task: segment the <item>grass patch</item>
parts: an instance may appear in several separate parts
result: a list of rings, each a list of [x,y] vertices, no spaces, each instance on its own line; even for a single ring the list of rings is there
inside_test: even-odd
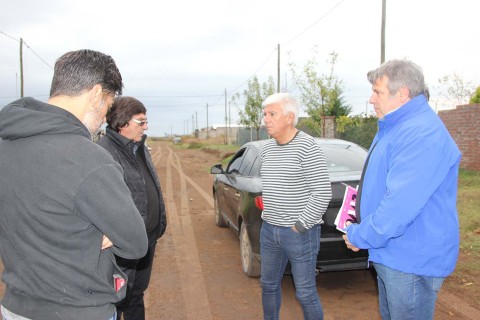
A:
[[[189,143],[188,142],[187,149],[201,149],[205,146],[204,144],[199,142],[194,141]]]
[[[480,265],[479,261],[480,255],[480,216],[477,209],[480,208],[480,172],[460,170],[457,203],[460,231],[460,255],[454,272],[445,282],[445,289],[464,299],[472,306],[476,308],[480,308]]]
[[[238,146],[234,145],[211,145],[203,148],[203,151],[213,154],[217,155],[219,159],[219,162],[224,166],[229,162],[235,153],[239,148]]]
[[[480,258],[480,216],[477,209],[480,208],[480,172],[476,172],[461,170],[459,177],[459,184],[457,202],[457,207],[458,211],[461,237],[460,248],[461,251],[475,256]]]

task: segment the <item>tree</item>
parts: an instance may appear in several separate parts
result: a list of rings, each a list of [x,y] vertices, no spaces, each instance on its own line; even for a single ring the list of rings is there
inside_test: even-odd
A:
[[[435,88],[439,91],[439,95],[443,103],[448,104],[461,105],[467,103],[475,89],[472,83],[467,81],[463,80],[461,76],[456,73],[452,73],[454,74],[444,76],[438,79],[439,86]]]
[[[303,66],[303,73],[298,73],[295,63],[289,63],[293,78],[297,84],[301,94],[302,100],[306,107],[306,111],[309,117],[304,124],[318,136],[325,136],[324,127],[324,116],[334,116],[336,121],[339,117],[348,115],[351,111],[351,107],[346,104],[342,96],[343,92],[343,87],[342,82],[334,73],[334,67],[338,58],[338,54],[334,52],[330,53],[330,58],[327,62],[330,68],[328,74],[320,73],[317,61],[317,47],[312,48],[313,54],[312,58]]]
[[[275,92],[275,85],[272,77],[269,77],[267,82],[260,84],[258,78],[255,76],[248,81],[248,88],[241,94],[237,93],[233,96],[232,100],[235,105],[239,104],[242,96],[244,100],[244,110],[239,111],[240,120],[239,123],[246,126],[256,129],[257,140],[259,140],[259,131],[262,125],[263,111],[262,102],[269,96]]]
[[[469,103],[472,104],[479,104],[480,102],[480,86],[479,86],[471,97]]]
[[[339,138],[354,142],[367,149],[369,148],[378,129],[378,125],[377,124],[378,120],[374,115],[365,117],[358,115],[351,117],[341,117],[339,122],[343,125],[337,125],[337,128],[339,127],[343,128],[341,130],[337,129],[338,134]]]

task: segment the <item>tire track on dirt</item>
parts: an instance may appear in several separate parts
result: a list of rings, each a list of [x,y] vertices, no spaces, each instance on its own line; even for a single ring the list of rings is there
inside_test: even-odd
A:
[[[175,257],[180,274],[182,294],[185,302],[187,319],[213,319],[211,312],[201,266],[189,210],[189,201],[186,182],[186,177],[182,169],[180,161],[177,155],[173,152],[171,148],[167,147],[168,154],[167,158],[166,193],[166,202],[170,228],[174,245],[177,251]],[[173,185],[173,177],[172,168],[178,172],[180,179],[180,190],[174,190]],[[180,195],[181,210],[179,212],[176,205],[174,195]],[[158,157],[155,162],[160,161]]]

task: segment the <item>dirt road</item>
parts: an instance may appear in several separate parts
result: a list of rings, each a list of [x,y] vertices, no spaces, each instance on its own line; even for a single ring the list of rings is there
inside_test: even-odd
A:
[[[209,173],[210,166],[220,161],[218,156],[197,150],[179,149],[167,143],[160,142],[152,145],[152,153],[160,176],[168,211],[169,226],[165,235],[159,240],[154,266],[154,275],[149,289],[146,295],[148,319],[262,319],[261,292],[258,278],[249,278],[242,274],[238,239],[230,230],[216,227],[213,214],[212,183],[213,178]],[[371,270],[340,272],[320,274],[317,279],[317,286],[325,312],[325,319],[379,319],[375,276]],[[435,319],[478,319],[478,310],[470,310],[457,298],[443,291],[438,300]],[[283,300],[280,319],[301,319],[301,309],[294,296],[292,277],[285,276],[282,285]],[[472,313],[461,312],[461,308]]]
[[[169,224],[165,234],[158,242],[151,284],[145,295],[147,320],[193,320],[228,319],[237,320],[262,318],[261,291],[258,278],[249,278],[244,275],[241,268],[238,239],[230,230],[216,227],[213,214],[212,183],[213,178],[209,173],[209,167],[219,161],[219,156],[198,150],[180,149],[166,142],[156,142],[150,144],[154,161],[159,174],[167,207]],[[371,270],[319,274],[317,281],[317,287],[323,304],[326,320],[357,319],[379,320],[375,275]],[[451,319],[479,319],[480,311],[467,307],[460,299],[442,291],[437,302],[436,320]],[[283,299],[281,313],[281,319],[289,320],[302,319],[301,309],[294,296],[292,277],[285,276],[282,285]],[[0,296],[3,295],[4,285],[0,282]],[[0,263],[0,272],[3,267]]]

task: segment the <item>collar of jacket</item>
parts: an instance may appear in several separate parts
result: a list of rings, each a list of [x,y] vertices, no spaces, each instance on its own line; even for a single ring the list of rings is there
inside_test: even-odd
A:
[[[133,145],[135,142],[131,139],[125,137],[116,131],[114,130],[109,126],[107,126],[106,129],[106,135],[116,143],[120,145],[123,148],[127,150],[133,150]],[[138,148],[143,148],[147,137],[148,136],[144,134],[141,141],[136,144],[140,147]]]
[[[79,119],[71,113],[61,108],[35,99],[30,97],[25,97],[12,102],[0,109],[0,138],[6,140],[13,140],[40,135],[51,135],[67,133],[81,135],[91,140],[91,135],[89,131]]]
[[[384,118],[378,120],[379,127],[390,127],[402,122],[406,121],[411,118],[428,111],[432,111],[424,94],[420,94],[406,103],[396,110],[384,116]]]

